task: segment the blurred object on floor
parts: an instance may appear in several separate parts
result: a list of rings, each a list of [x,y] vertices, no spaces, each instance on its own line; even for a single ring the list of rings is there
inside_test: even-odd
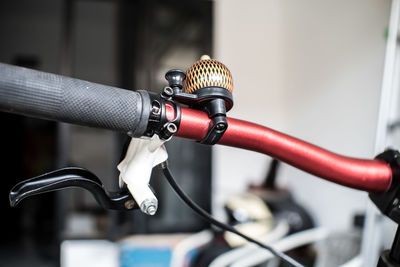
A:
[[[284,188],[278,188],[276,185],[280,163],[277,159],[272,159],[269,169],[263,182],[259,185],[249,185],[249,192],[262,198],[271,210],[275,217],[287,220],[290,226],[290,233],[294,233],[315,227],[315,224],[313,218],[303,206],[294,199],[290,191]]]
[[[145,235],[136,235],[125,238],[119,242],[120,254],[120,267],[133,267],[152,266],[167,267],[171,266],[176,267],[190,267],[193,259],[202,247],[210,241],[213,236],[210,231],[205,230],[195,234],[167,234]]]
[[[227,212],[229,220],[229,224],[233,225],[236,229],[250,237],[261,241],[262,237],[267,236],[274,226],[274,219],[269,209],[263,201],[263,200],[256,196],[248,193],[243,193],[231,197],[226,201],[225,208]],[[224,232],[224,238],[231,247],[237,247],[249,243],[246,240],[230,232]]]
[[[285,252],[305,266],[314,266],[317,255],[317,251],[311,246],[315,243],[325,239],[329,235],[329,231],[326,228],[318,227],[291,234],[277,241],[271,243],[270,245],[279,251]],[[253,252],[238,260],[234,264],[230,265],[233,267],[246,266],[255,266],[262,265],[276,257],[269,252],[260,248],[256,248]],[[280,263],[279,267],[289,267],[288,263]]]
[[[106,240],[64,240],[61,245],[61,253],[60,267],[86,267],[90,266],[103,267],[119,267],[119,249],[117,244]]]
[[[226,202],[225,207],[229,224],[236,226],[247,234],[268,243],[277,242],[286,235],[304,231],[304,230],[313,228],[314,224],[311,217],[302,206],[295,201],[288,190],[276,188],[276,182],[278,173],[279,163],[275,158],[271,162],[264,182],[259,186],[250,186],[247,192],[230,197]],[[224,266],[235,263],[247,255],[257,251],[258,247],[254,245],[250,244],[243,246],[246,242],[232,234],[228,234],[215,231],[215,237],[212,243],[199,254],[195,261],[195,266]],[[312,246],[305,245],[305,246],[289,252],[290,256],[309,264],[315,262],[315,252]]]
[[[211,262],[210,267],[212,266],[216,267],[217,266],[227,266],[231,264],[245,256],[249,254],[257,248],[257,246],[251,243],[233,249],[227,252],[222,254],[217,257]],[[269,244],[279,240],[288,234],[289,230],[289,226],[287,222],[281,219],[268,234],[258,239],[264,243]]]
[[[352,228],[348,230],[344,231],[337,230],[332,232],[326,239],[319,243],[317,247],[318,251],[318,260],[315,267],[333,267],[340,266],[346,263],[351,261],[358,256],[361,251],[362,232],[363,222],[362,217],[357,214],[354,218],[354,223]]]

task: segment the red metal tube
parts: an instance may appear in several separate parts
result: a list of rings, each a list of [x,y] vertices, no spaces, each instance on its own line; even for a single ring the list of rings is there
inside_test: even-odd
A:
[[[272,156],[306,172],[338,184],[353,188],[370,192],[383,192],[388,190],[391,184],[392,178],[392,171],[387,163],[377,160],[371,160],[352,158],[339,155],[298,139],[260,125],[232,118],[228,118],[228,128],[218,144],[241,148],[258,152]],[[196,140],[200,140],[205,137],[212,122],[204,112],[187,108],[181,108],[182,114],[180,126],[176,136]],[[167,104],[167,117],[172,119],[175,115],[174,109]]]

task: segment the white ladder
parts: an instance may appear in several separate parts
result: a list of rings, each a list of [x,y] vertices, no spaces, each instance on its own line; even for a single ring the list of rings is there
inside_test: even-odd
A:
[[[377,128],[375,144],[375,155],[379,154],[389,147],[399,149],[400,140],[396,134],[396,128],[389,126],[397,124],[400,120],[400,96],[399,92],[400,64],[400,37],[399,32],[400,24],[400,0],[392,0],[391,10],[388,36],[387,42],[382,83],[380,105],[377,124]],[[389,224],[390,219],[383,216],[370,200],[367,205],[365,225],[363,235],[363,239],[361,249],[362,257],[363,261],[362,266],[369,267],[375,267],[384,244],[382,239],[384,226]],[[393,239],[395,234],[395,227],[393,226]],[[386,231],[392,231],[392,230],[386,227]]]

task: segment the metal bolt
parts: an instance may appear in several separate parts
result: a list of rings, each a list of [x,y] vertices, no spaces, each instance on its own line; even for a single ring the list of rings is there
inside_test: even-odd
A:
[[[124,203],[125,208],[129,210],[133,208],[135,205],[135,201],[133,200],[129,200]]]
[[[216,129],[218,130],[222,130],[225,129],[225,124],[223,123],[219,123],[216,125]]]
[[[170,96],[172,96],[174,92],[172,88],[167,86],[168,87],[165,87],[163,91],[165,95]]]
[[[152,113],[155,115],[159,115],[160,114],[160,110],[161,110],[159,106],[153,106],[152,109]]]
[[[154,215],[156,213],[157,209],[154,205],[149,206],[146,210],[146,213],[150,215]]]
[[[155,99],[152,103],[152,106],[150,115],[150,119],[154,120],[159,121],[161,117],[161,104],[156,100]]]
[[[168,131],[172,134],[176,133],[177,129],[177,126],[173,123],[168,123],[167,127],[166,127]]]
[[[146,214],[150,215],[154,215],[156,213],[158,204],[156,199],[145,199],[140,206],[141,211],[145,213]]]

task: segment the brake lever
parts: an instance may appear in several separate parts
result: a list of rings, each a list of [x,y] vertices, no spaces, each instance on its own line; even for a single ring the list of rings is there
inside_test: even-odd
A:
[[[50,172],[21,182],[14,186],[11,190],[9,196],[10,204],[13,208],[24,199],[31,196],[72,187],[76,187],[85,189],[91,193],[99,204],[105,209],[122,210],[130,210],[139,208],[130,193],[126,190],[119,192],[107,192],[99,178],[94,174],[86,169],[75,167],[69,167]]]

